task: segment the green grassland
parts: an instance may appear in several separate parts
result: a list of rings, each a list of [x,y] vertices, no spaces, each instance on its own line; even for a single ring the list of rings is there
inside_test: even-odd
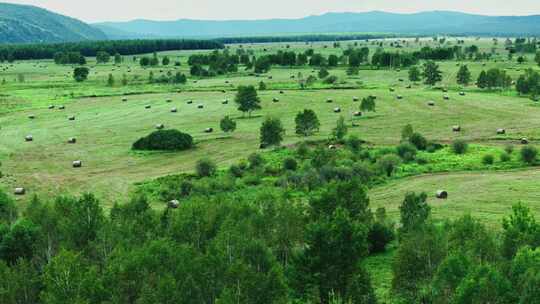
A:
[[[189,78],[188,84],[182,86],[147,84],[148,73],[152,70],[156,77],[164,73],[179,71],[188,74],[187,58],[193,51],[160,53],[170,57],[172,62],[181,61],[181,66],[142,68],[127,56],[122,64],[96,64],[94,59],[88,60],[91,71],[88,81],[77,84],[71,77],[72,67],[56,65],[51,61],[26,61],[4,66],[9,68],[0,74],[0,79],[5,79],[0,100],[0,158],[5,176],[0,182],[8,189],[22,185],[32,193],[79,193],[89,191],[98,193],[108,204],[129,191],[134,183],[169,174],[190,171],[201,156],[209,156],[224,167],[258,150],[258,128],[264,116],[275,116],[281,118],[287,130],[284,145],[293,144],[303,139],[294,134],[294,115],[305,108],[314,109],[321,122],[321,131],[312,139],[326,139],[340,114],[351,124],[353,120],[358,125],[350,131],[375,146],[399,143],[401,127],[409,123],[428,138],[445,143],[460,138],[485,145],[500,145],[517,142],[523,136],[535,143],[540,136],[540,107],[530,99],[519,97],[514,91],[500,92],[484,92],[474,87],[460,88],[455,84],[456,62],[440,62],[444,78],[439,87],[448,87],[450,100],[444,102],[442,90],[418,83],[407,89],[407,71],[362,69],[358,76],[347,76],[343,66],[329,71],[340,78],[338,85],[328,85],[318,82],[308,89],[300,90],[297,81],[290,76],[317,74],[314,68],[286,68],[274,67],[269,74],[255,78],[241,68],[235,74],[203,79]],[[135,153],[129,148],[135,140],[151,132],[158,123],[193,134],[197,144],[196,150],[178,153]],[[248,84],[257,85],[261,80],[267,84],[268,90],[259,92],[263,108],[251,118],[243,118],[233,102],[236,86]],[[466,62],[475,78],[480,70],[495,67],[506,68],[514,80],[525,67],[534,67],[532,58],[524,65],[504,60],[502,41],[498,46],[500,60],[488,62],[486,67],[480,62]],[[359,103],[353,101],[353,97],[377,96],[377,111],[355,119],[351,114],[358,109]],[[311,47],[324,54],[340,54],[342,49],[333,48],[330,43],[288,43],[291,50],[301,51]],[[238,129],[231,137],[219,131],[219,120],[227,114],[238,120]],[[260,54],[285,49],[286,44],[255,44],[242,46]],[[490,39],[476,41],[468,39],[466,44],[478,44],[484,51],[493,47]],[[117,85],[108,88],[106,81],[109,74],[114,75]],[[83,160],[83,169],[73,169],[71,165],[72,160]],[[495,135],[496,128],[507,128],[507,135]],[[66,110],[48,109],[49,104],[66,106]],[[130,82],[126,87],[119,84],[124,73]],[[68,137],[77,137],[78,143],[73,145],[66,144]],[[451,126],[460,124],[463,130],[459,133],[452,132]],[[24,142],[24,136],[33,134],[34,142]],[[411,50],[422,46],[407,40]],[[206,127],[213,127],[216,131],[210,134],[204,133]],[[335,106],[343,109],[341,114],[332,113]],[[17,82],[18,75],[24,75],[24,82]],[[421,45],[432,44],[431,40],[424,39]],[[434,108],[427,105],[429,100],[435,101]],[[274,97],[280,98],[279,104],[271,102]],[[229,105],[222,105],[223,99],[229,99]],[[172,107],[178,108],[178,113],[170,113]],[[75,122],[67,120],[72,115],[76,116]],[[197,109],[197,104],[203,104],[205,109]],[[241,46],[232,44],[231,51]],[[403,95],[403,100],[397,100],[396,95]],[[326,98],[332,98],[335,102],[327,103]],[[343,49],[350,42],[341,42]],[[467,96],[458,96],[462,89]],[[120,101],[127,94],[128,102]],[[369,44],[373,52],[377,46]],[[145,109],[145,105],[152,105],[152,109]]]

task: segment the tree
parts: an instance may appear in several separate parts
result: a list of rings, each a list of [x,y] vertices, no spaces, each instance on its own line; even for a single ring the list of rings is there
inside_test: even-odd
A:
[[[261,109],[260,103],[260,99],[254,86],[239,86],[235,99],[238,106],[238,110],[244,113],[248,113],[249,117],[251,117],[251,113],[255,110]]]
[[[328,66],[331,67],[336,67],[338,64],[339,59],[338,58],[336,55],[333,54],[328,57]]]
[[[471,74],[469,70],[467,65],[462,65],[459,70],[457,74],[457,83],[464,86],[470,85],[469,84],[471,80]]]
[[[516,302],[513,296],[513,290],[509,281],[494,267],[490,265],[481,265],[478,266],[466,276],[456,290],[453,303],[459,304],[474,303],[516,303]]]
[[[115,80],[112,74],[109,74],[107,82],[107,85],[110,87],[114,86],[115,82]]]
[[[104,51],[101,51],[96,54],[96,59],[97,63],[108,63],[110,60],[110,54]]]
[[[440,70],[439,71],[439,66],[433,61],[429,61],[425,63],[423,67],[423,71],[422,75],[424,79],[424,83],[428,85],[434,85],[438,82],[442,81],[442,74]]]
[[[477,80],[477,84],[478,88],[479,88],[483,89],[488,87],[488,79],[487,74],[485,71],[481,71]]]
[[[341,115],[336,124],[336,127],[333,129],[332,134],[333,135],[335,139],[340,141],[343,140],[346,135],[348,131],[348,127],[346,126],[344,117],[342,116]]]
[[[258,86],[258,90],[261,91],[263,91],[267,89],[267,85],[262,81],[260,81]]]
[[[324,68],[321,68],[318,73],[318,75],[319,79],[323,79],[327,77],[329,74],[328,70]]]
[[[162,65],[165,66],[169,65],[170,61],[169,57],[168,56],[164,56],[166,57],[163,57],[162,61]]]
[[[212,176],[216,173],[217,169],[217,167],[215,163],[211,160],[207,158],[204,158],[197,161],[196,166],[196,170],[197,176],[202,177],[207,177]]]
[[[233,132],[236,130],[236,126],[237,126],[236,122],[233,120],[228,116],[228,115],[221,119],[220,123],[220,127],[223,132],[228,133]]]
[[[430,214],[431,209],[427,202],[426,203],[427,197],[426,193],[422,193],[418,194],[412,192],[406,194],[405,198],[400,207],[400,213],[402,226],[400,229],[400,233],[405,233],[419,228],[424,225]]]
[[[538,51],[535,56],[535,61],[540,67],[540,51]]]
[[[410,68],[408,73],[409,77],[409,79],[411,82],[415,82],[419,81],[421,76],[420,71],[417,66],[414,66]]]
[[[114,63],[117,64],[121,64],[123,61],[123,57],[118,53],[117,52],[114,56]]]
[[[363,98],[360,105],[360,111],[367,112],[375,112],[376,102],[375,104],[375,99],[373,96],[370,96]]]
[[[74,79],[78,82],[82,82],[86,80],[87,80],[89,73],[89,69],[85,67],[78,67],[74,69],[73,75]]]
[[[128,75],[124,74],[123,73],[121,82],[123,86],[124,86],[128,85],[128,81],[127,76]]]
[[[297,114],[295,119],[296,127],[296,134],[305,136],[309,136],[318,131],[320,126],[320,123],[317,116],[313,110],[308,109],[304,109],[304,111]]]
[[[282,142],[285,131],[280,120],[276,118],[268,117],[262,124],[260,130],[260,139],[261,147],[266,147],[271,146],[278,145]]]

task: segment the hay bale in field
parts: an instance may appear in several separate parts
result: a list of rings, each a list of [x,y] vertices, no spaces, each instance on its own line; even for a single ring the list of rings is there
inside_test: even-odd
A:
[[[435,106],[435,102],[433,101],[428,101],[427,105],[428,103],[428,106]]]
[[[206,128],[204,132],[207,133],[212,133],[213,132],[213,128]]]
[[[329,144],[328,149],[333,150],[337,149],[338,148],[334,145],[330,145]]]
[[[496,132],[498,135],[502,135],[506,134],[506,133],[505,129],[499,128],[501,129],[497,129]]]
[[[53,105],[49,105],[48,109],[53,109],[56,107]]]
[[[35,119],[35,115],[32,114],[27,117],[30,119]]]
[[[167,103],[171,103],[172,102],[172,98],[171,100],[170,98],[166,100]]]
[[[279,102],[279,98],[273,98],[272,102],[273,101],[275,103]]]
[[[395,97],[399,100],[403,99],[403,96],[402,95],[398,95]]]
[[[78,168],[82,167],[82,161],[78,160],[74,161],[72,163],[73,168]]]
[[[520,143],[525,145],[529,143],[529,140],[526,138],[521,138]]]
[[[370,95],[368,96],[375,100],[377,99],[377,96],[373,95]]]
[[[353,97],[353,101],[355,102],[359,101],[359,98],[357,97]]]
[[[396,90],[393,88],[389,88],[390,93],[391,92],[394,92]]]
[[[446,92],[447,94],[448,90],[447,88],[443,88],[442,90],[445,94]]]
[[[403,78],[399,78],[398,80],[399,82],[403,82],[405,80]]]
[[[193,104],[193,102],[194,101],[191,100],[187,101],[187,104]]]
[[[269,78],[270,80],[274,78],[272,76],[268,76],[268,80]]]
[[[447,95],[444,95],[443,98],[444,100],[448,100],[451,98]]]
[[[283,92],[282,90],[278,93],[283,94],[284,94],[284,90]]]
[[[68,120],[73,121],[75,120],[75,116],[72,116],[68,117]]]
[[[72,137],[70,139],[69,137],[67,142],[70,144],[75,144],[77,142],[76,138]]]
[[[172,200],[168,202],[168,208],[175,209],[177,209],[179,207],[180,203],[178,200]]]
[[[325,101],[328,103],[333,103],[333,99],[329,98]]]
[[[461,130],[461,126],[457,125],[456,125],[452,127],[453,132],[460,132]]]
[[[341,112],[341,108],[337,107],[335,108],[334,109],[334,113],[340,113]]]
[[[447,199],[448,197],[448,192],[444,190],[438,190],[436,193],[436,197],[439,199]]]
[[[458,94],[461,96],[465,96],[466,95],[465,92],[462,91]]]
[[[222,93],[226,93],[226,90],[221,90]]]
[[[26,192],[25,188],[19,187],[18,187],[14,189],[14,194],[17,195],[25,195],[26,193]]]
[[[31,135],[27,135],[26,137],[25,135],[25,140],[26,142],[30,142],[33,141],[33,136]]]
[[[196,107],[199,109],[203,109],[204,107],[204,105],[200,104]]]
[[[164,127],[164,124],[156,124],[155,128],[156,126],[156,130],[157,128],[159,130],[164,129],[165,125]]]
[[[410,84],[406,86],[407,89],[411,89],[412,87],[412,85]]]
[[[64,110],[65,108],[66,107],[62,105],[57,108],[60,110]]]
[[[353,116],[358,117],[360,117],[364,114],[362,112],[358,111],[357,111],[353,113]]]
[[[177,108],[172,108],[171,111],[173,113],[177,113]]]
[[[123,99],[122,97],[122,102],[127,102],[128,99],[125,97]]]
[[[151,107],[151,105],[145,105],[145,109],[150,109]]]

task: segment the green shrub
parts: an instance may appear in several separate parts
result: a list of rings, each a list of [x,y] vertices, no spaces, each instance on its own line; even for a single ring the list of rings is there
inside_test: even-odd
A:
[[[370,253],[377,253],[384,252],[387,245],[394,240],[395,236],[393,229],[389,226],[379,222],[375,222],[369,231],[368,235],[369,249]]]
[[[249,167],[252,169],[259,167],[264,164],[264,160],[262,156],[260,154],[256,153],[252,153],[252,154],[248,156]]]
[[[417,156],[416,161],[419,165],[424,165],[428,163],[428,160],[426,158],[422,157],[418,157]]]
[[[397,153],[405,162],[408,162],[414,160],[416,156],[417,150],[415,146],[409,143],[403,143],[399,145],[396,147]]]
[[[411,134],[409,138],[409,142],[413,145],[419,150],[423,150],[422,151],[426,149],[428,143],[426,138],[419,133],[418,133],[415,132]]]
[[[232,176],[239,178],[243,176],[244,172],[244,170],[238,165],[234,164],[230,166],[229,171]]]
[[[455,140],[452,144],[452,151],[456,154],[464,154],[466,153],[468,149],[468,145],[465,141],[461,140]]]
[[[337,76],[332,75],[330,76],[329,76],[322,81],[326,84],[332,84],[336,83],[338,79]]]
[[[132,149],[137,150],[156,150],[177,151],[190,149],[194,146],[193,139],[189,134],[183,133],[177,130],[172,129],[170,130],[160,130],[153,132],[149,135],[138,140],[132,145]]]
[[[283,167],[285,170],[294,171],[296,170],[298,165],[296,159],[295,159],[291,157],[287,157],[283,162]]]
[[[511,155],[509,153],[505,152],[503,152],[500,156],[501,163],[502,162],[507,162],[511,160]]]
[[[494,162],[494,156],[490,154],[485,154],[482,158],[482,163],[485,165],[492,165]]]
[[[378,160],[377,164],[379,168],[386,176],[390,177],[394,172],[399,165],[400,163],[400,158],[397,156],[393,154],[387,154],[389,155],[385,155]]]
[[[433,142],[429,142],[427,145],[426,151],[430,153],[433,153],[445,147],[441,144]]]
[[[205,158],[200,160],[199,160],[196,165],[196,172],[199,177],[206,177],[213,176],[216,172],[217,168],[215,164],[212,160]]]
[[[524,146],[521,150],[521,159],[528,164],[532,165],[533,164],[535,163],[537,159],[538,151],[535,147],[531,146]]]
[[[302,142],[297,146],[296,151],[296,153],[299,157],[303,159],[307,157],[310,151],[308,144],[306,142]]]
[[[347,140],[346,143],[347,146],[351,151],[356,152],[360,150],[362,143],[364,142],[355,135],[350,135]]]

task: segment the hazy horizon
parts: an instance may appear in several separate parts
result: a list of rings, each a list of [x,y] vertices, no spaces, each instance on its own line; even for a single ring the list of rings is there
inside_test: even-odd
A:
[[[95,0],[91,2],[79,0],[12,0],[1,2],[39,6],[48,10],[80,19],[87,22],[126,21],[138,19],[161,20],[193,19],[212,20],[240,20],[298,18],[332,12],[357,12],[380,11],[399,13],[412,13],[439,10],[460,12],[485,15],[535,15],[540,14],[540,1],[536,0],[497,1],[489,0],[478,0],[474,1],[460,0],[449,0],[431,1],[427,0],[395,1],[378,1],[374,0],[360,1],[337,0],[331,1],[289,0],[258,1],[240,0],[230,0],[226,2],[217,0],[157,0],[150,2],[114,2],[103,0]]]

